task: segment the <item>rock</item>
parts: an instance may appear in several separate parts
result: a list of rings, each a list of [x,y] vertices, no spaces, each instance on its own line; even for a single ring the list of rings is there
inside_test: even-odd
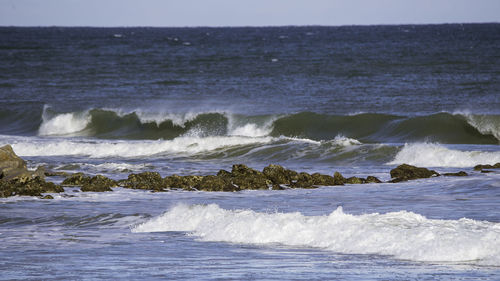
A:
[[[368,176],[366,179],[365,183],[382,183],[382,181],[381,181],[377,178],[373,176]]]
[[[163,191],[167,186],[166,181],[162,178],[160,174],[156,172],[144,172],[137,174],[130,174],[126,180],[122,180],[118,182],[120,186],[125,187],[123,188],[140,189],[148,190]]]
[[[287,184],[287,185],[291,184],[294,180],[298,180],[298,173],[294,171],[286,169],[283,167],[279,165],[270,164],[270,165],[266,167],[263,169],[263,173],[268,179],[272,181],[273,184]]]
[[[239,191],[240,189],[234,185],[233,185],[229,179],[222,177],[210,175],[202,178],[202,180],[194,187],[198,190],[203,191],[224,191],[228,192],[233,191]]]
[[[82,186],[90,183],[91,177],[84,174],[84,173],[78,172],[80,173],[76,173],[72,174],[64,180],[63,181],[61,184],[65,186]]]
[[[117,187],[118,183],[114,180],[113,180],[101,175],[97,175],[91,178],[90,178],[89,182],[82,185],[81,190],[83,192],[101,192],[112,191],[111,187]]]
[[[339,172],[335,172],[333,177],[334,179],[335,185],[344,185],[347,181]]]
[[[4,146],[0,147],[0,179],[5,180],[9,180],[18,177],[27,177],[32,175],[33,173],[28,171],[26,166],[26,162],[15,154],[10,144]]]
[[[335,185],[335,181],[334,177],[328,175],[324,175],[319,173],[315,173],[313,174],[312,175],[313,185],[330,186],[331,186]]]
[[[363,178],[359,178],[354,176],[353,177],[347,178],[346,183],[351,184],[363,184],[367,181]]]
[[[272,185],[272,181],[267,178],[262,172],[252,169],[242,164],[236,164],[238,165],[233,165],[231,173],[231,181],[233,184],[238,186],[238,188],[242,190],[247,189],[255,190],[262,189],[269,189],[269,186]]]
[[[493,171],[487,170],[481,170],[481,173],[493,173]]]
[[[50,195],[46,195],[40,198],[41,199],[54,199],[54,197]]]
[[[218,171],[217,176],[225,178],[230,179],[232,176],[231,172],[229,172],[225,170],[219,170],[219,173]]]
[[[403,165],[399,165],[397,168],[390,170],[390,174],[393,179],[390,181],[394,183],[398,182],[405,181],[422,178],[428,178],[434,176],[439,176],[439,174],[433,170],[429,170],[425,168],[421,168],[413,166],[406,164],[401,164]]]
[[[273,184],[272,186],[272,190],[283,190],[286,189],[281,186],[282,185],[277,184]]]
[[[463,171],[458,171],[460,172],[452,173],[444,173],[443,176],[468,176],[468,174],[467,173]]]
[[[41,197],[43,193],[55,193],[64,192],[64,189],[62,187],[51,182],[46,182],[45,180],[38,177],[33,178],[31,177],[25,177],[21,178],[16,178],[9,180],[4,180],[0,181],[0,197],[19,196],[36,196]]]
[[[203,177],[201,176],[195,176],[193,175],[187,176],[171,175],[173,176],[169,176],[165,177],[164,182],[165,186],[171,188],[179,188],[183,189],[190,190],[200,182],[202,181]]]
[[[493,165],[485,164],[487,165],[477,165],[473,168],[475,169],[473,170],[480,171],[484,169],[499,169],[500,167],[500,162],[498,163],[497,163]]]
[[[290,185],[290,187],[295,188],[304,188],[308,189],[317,188],[317,186],[314,186],[314,182],[313,178],[310,174],[303,172],[302,172],[298,174],[298,179]]]

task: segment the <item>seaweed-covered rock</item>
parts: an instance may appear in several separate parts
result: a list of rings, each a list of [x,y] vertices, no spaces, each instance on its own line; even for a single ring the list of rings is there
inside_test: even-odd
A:
[[[144,172],[137,174],[129,174],[128,179],[119,181],[120,186],[125,188],[138,189],[150,190],[159,191],[163,191],[166,185],[164,180],[159,173],[155,172]]]
[[[47,182],[43,179],[38,177],[33,178],[31,177],[23,177],[21,178],[15,178],[10,180],[4,181],[5,180],[0,181],[0,197],[21,196],[37,196],[42,197],[41,193],[55,193],[64,192],[64,189],[62,187],[51,182]]]
[[[351,184],[363,184],[367,181],[363,178],[361,178],[353,176],[353,177],[348,178],[346,179],[346,183]]]
[[[269,186],[272,185],[272,181],[267,178],[262,172],[252,169],[242,164],[236,164],[238,165],[233,165],[231,173],[231,182],[239,187],[239,189],[250,189],[254,190],[261,189],[269,189]]]
[[[113,180],[101,175],[97,175],[93,177],[88,181],[89,182],[82,185],[81,190],[83,192],[101,192],[112,191],[111,187],[117,187],[118,183],[114,180]]]
[[[313,185],[330,186],[331,186],[335,185],[335,181],[334,177],[328,175],[324,175],[319,173],[313,173],[312,175]]]
[[[376,177],[372,176],[368,176],[366,179],[365,183],[382,183],[382,181],[381,181]]]
[[[235,191],[239,191],[240,189],[234,185],[233,185],[229,179],[222,177],[210,175],[202,178],[202,180],[194,187],[198,190],[203,191],[224,191],[228,192]]]
[[[484,169],[499,169],[500,167],[500,162],[498,163],[497,163],[493,165],[485,164],[487,165],[477,165],[473,168],[475,169],[473,170],[480,171]]]
[[[334,179],[335,186],[336,185],[342,185],[346,183],[347,181],[339,172],[335,172],[333,177]]]
[[[310,174],[303,172],[302,172],[298,174],[298,179],[290,185],[293,188],[307,188],[305,189],[317,188],[317,186],[314,186],[314,182],[313,178]]]
[[[183,189],[190,190],[195,186],[201,181],[203,177],[201,176],[189,175],[191,176],[181,176],[177,175],[173,174],[175,175],[165,177],[164,182],[165,186],[171,188],[179,188]]]
[[[294,181],[298,180],[298,173],[294,171],[285,168],[279,165],[271,164],[270,165],[266,167],[263,169],[263,173],[268,179],[272,181],[273,184],[291,184],[293,180]]]
[[[75,173],[66,178],[61,184],[65,186],[82,186],[90,183],[91,177],[84,174],[84,173],[78,172],[80,173]]]
[[[460,177],[467,176],[469,175],[467,173],[463,171],[458,171],[460,172],[452,173],[444,173],[443,176],[456,176]]]
[[[390,181],[394,183],[398,182],[411,180],[423,178],[429,178],[433,176],[439,176],[439,174],[435,171],[424,168],[417,167],[406,164],[403,164],[392,170],[391,169],[390,174],[393,179]]]

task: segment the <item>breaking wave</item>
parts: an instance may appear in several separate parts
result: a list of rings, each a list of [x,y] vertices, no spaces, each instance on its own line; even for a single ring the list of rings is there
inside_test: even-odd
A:
[[[428,219],[421,215],[406,211],[393,212],[384,214],[375,213],[360,215],[347,214],[340,207],[328,215],[318,216],[306,216],[300,213],[263,213],[250,210],[226,210],[215,204],[208,205],[178,205],[160,216],[132,228],[132,232],[150,232],[181,231],[188,232],[203,241],[212,241],[251,244],[279,244],[295,247],[311,247],[349,254],[370,254],[387,255],[406,260],[434,262],[472,262],[476,264],[500,266],[500,224],[469,219],[449,220]]]
[[[65,137],[82,136],[90,138],[134,140],[171,140],[184,136],[212,137],[217,136],[274,137],[290,137],[320,141],[328,141],[340,135],[366,143],[436,142],[448,144],[500,144],[500,115],[476,115],[464,113],[440,113],[429,115],[412,117],[371,113],[361,113],[350,115],[331,115],[308,112],[289,114],[247,115],[222,111],[208,111],[176,113],[168,112],[156,112],[138,109],[129,111],[121,109],[92,109],[83,111],[62,113],[53,111],[49,106],[45,106],[39,119],[27,118],[14,118],[12,113],[0,112],[0,127],[3,131],[16,133],[37,128],[32,134],[42,136],[52,136]]]
[[[403,148],[398,152],[393,161],[392,161],[387,164],[401,164],[405,163],[418,166],[427,167],[472,167],[481,164],[494,164],[500,162],[500,151],[464,151],[451,149],[439,144],[429,143],[415,143],[411,144],[405,144]]]

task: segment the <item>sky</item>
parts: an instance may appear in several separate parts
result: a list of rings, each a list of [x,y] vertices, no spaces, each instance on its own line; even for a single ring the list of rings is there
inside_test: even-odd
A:
[[[500,22],[500,0],[248,0],[244,1],[240,0],[0,0],[0,26],[173,26],[271,26],[294,25],[327,25],[331,26],[346,25],[403,24],[456,23]]]

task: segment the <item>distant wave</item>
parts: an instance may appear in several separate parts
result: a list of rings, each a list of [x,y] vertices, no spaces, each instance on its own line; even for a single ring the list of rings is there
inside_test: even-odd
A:
[[[349,254],[370,254],[387,255],[406,260],[436,262],[471,262],[475,264],[500,266],[500,224],[496,223],[477,221],[469,219],[449,220],[428,219],[421,215],[405,211],[394,212],[383,214],[375,213],[360,215],[351,215],[344,212],[340,207],[328,215],[318,216],[306,216],[300,213],[262,213],[249,210],[226,210],[215,204],[208,205],[178,205],[162,215],[134,227],[131,232],[152,232],[181,231],[188,232],[203,241],[217,241],[233,243],[260,244],[280,244],[295,247],[311,247]]]
[[[222,111],[207,111],[178,113],[166,112],[153,112],[139,109],[126,111],[122,109],[92,109],[83,111],[62,113],[54,111],[47,105],[38,119],[33,117],[24,117],[20,114],[14,118],[12,113],[0,112],[0,126],[3,132],[16,134],[20,132],[37,128],[35,135],[66,137],[82,136],[90,138],[134,140],[171,140],[184,136],[212,137],[216,136],[275,137],[291,137],[321,141],[331,140],[340,135],[367,143],[435,142],[449,144],[500,144],[500,115],[482,115],[463,113],[439,113],[428,115],[411,117],[373,113],[361,113],[349,115],[331,115],[306,112],[292,114],[260,115],[247,115]]]

